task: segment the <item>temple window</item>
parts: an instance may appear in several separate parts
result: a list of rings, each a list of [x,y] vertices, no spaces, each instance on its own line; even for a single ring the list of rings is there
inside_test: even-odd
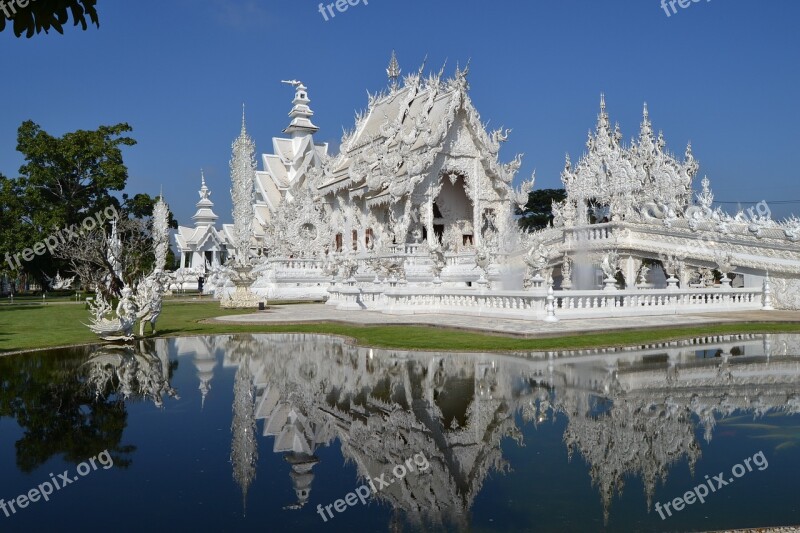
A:
[[[358,251],[358,234],[357,230],[353,230],[352,233],[352,243],[353,251]]]

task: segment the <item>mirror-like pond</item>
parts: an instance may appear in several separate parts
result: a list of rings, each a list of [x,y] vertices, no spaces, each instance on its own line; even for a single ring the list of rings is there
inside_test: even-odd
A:
[[[630,349],[528,354],[524,357],[489,354],[425,353],[355,347],[338,338],[310,335],[243,335],[145,341],[130,347],[79,348],[0,358],[0,531],[74,531],[99,528],[117,531],[679,531],[800,524],[796,480],[800,459],[800,335],[747,335],[700,339]]]

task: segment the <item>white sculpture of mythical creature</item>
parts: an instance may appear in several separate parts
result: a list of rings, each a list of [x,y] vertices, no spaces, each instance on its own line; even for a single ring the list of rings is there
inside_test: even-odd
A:
[[[782,224],[784,233],[788,240],[792,242],[797,242],[800,238],[800,219],[799,219],[793,215],[790,219],[788,219]]]
[[[343,279],[347,280],[354,277],[359,267],[358,262],[354,259],[347,258],[340,261],[339,270],[343,278]]]
[[[447,263],[445,257],[444,253],[440,245],[436,244],[432,246],[429,242],[429,252],[432,262],[432,270],[434,275],[434,279],[438,280]]]
[[[444,249],[452,252],[457,253],[463,242],[462,232],[458,223],[453,223],[446,227],[442,235],[442,245]]]
[[[728,252],[719,251],[714,254],[714,260],[718,270],[722,275],[721,281],[723,285],[727,285],[729,282],[728,274],[734,272],[736,269],[733,256]]]
[[[487,251],[483,246],[476,247],[475,259],[476,267],[481,270],[481,279],[487,279],[489,272],[489,267],[491,263],[491,259],[490,255]]]
[[[705,267],[701,267],[698,271],[698,279],[699,283],[706,287],[713,285],[714,279],[714,275],[712,269]]]
[[[400,280],[405,280],[406,276],[405,269],[405,259],[401,257],[385,257],[377,260],[373,268],[383,274],[385,278]]]
[[[523,287],[527,289],[533,286],[534,277],[538,277],[542,279],[546,278],[545,274],[549,264],[549,257],[551,253],[550,248],[544,245],[540,239],[535,239],[529,251],[524,260],[527,267],[526,275],[523,281]]]
[[[149,322],[151,326],[151,333],[156,334],[156,322],[162,311],[163,299],[163,283],[161,278],[163,274],[159,271],[155,271],[149,276],[141,280],[137,287],[136,293],[134,297],[137,309],[136,316],[139,322],[139,333],[140,337],[144,336],[145,324]]]
[[[648,276],[651,269],[650,267],[645,264],[642,264],[639,274],[639,279],[638,277],[639,284],[643,285],[647,283]]]
[[[51,291],[52,290],[70,290],[75,279],[75,276],[68,278],[62,278],[59,271],[55,277],[51,278],[44,274],[44,277]]]
[[[523,211],[529,200],[529,196],[535,186],[536,176],[534,171],[530,179],[522,183],[519,188],[514,191],[514,201],[516,206]]]
[[[612,250],[604,254],[601,264],[601,268],[605,276],[605,279],[610,279],[615,278],[616,274],[620,269],[618,265],[619,259],[618,253]]]
[[[327,260],[323,265],[322,272],[326,277],[335,278],[339,271],[339,263],[335,260]]]
[[[224,289],[232,283],[231,281],[236,274],[232,268],[219,264],[215,264],[210,270],[206,278],[206,282],[204,286],[204,291],[208,292],[212,292],[215,299],[221,299],[224,293]],[[266,262],[262,262],[253,269],[252,274],[257,275],[267,270],[270,265]]]
[[[132,299],[133,293],[129,287],[125,286],[115,312],[116,318],[106,318],[111,309],[111,307],[98,291],[94,302],[89,304],[90,310],[94,316],[90,318],[92,323],[87,326],[103,340],[112,341],[129,341],[134,339],[132,331],[137,318],[137,312],[136,305]]]

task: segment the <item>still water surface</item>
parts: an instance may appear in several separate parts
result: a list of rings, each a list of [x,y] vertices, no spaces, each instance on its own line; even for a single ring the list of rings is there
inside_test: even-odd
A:
[[[478,531],[701,531],[737,527],[800,524],[797,484],[800,463],[800,335],[741,335],[616,350],[504,355],[406,352],[355,347],[338,338],[310,335],[242,335],[146,341],[127,348],[79,348],[0,358],[0,499],[0,531]],[[44,483],[63,485],[62,476],[73,480],[43,500]]]

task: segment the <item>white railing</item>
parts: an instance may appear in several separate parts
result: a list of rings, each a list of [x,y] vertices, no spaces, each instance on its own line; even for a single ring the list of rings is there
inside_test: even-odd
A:
[[[431,287],[391,287],[375,286],[368,288],[344,285],[338,285],[329,289],[331,296],[328,303],[340,309],[381,311],[388,314],[450,314],[525,319],[544,319],[546,315],[547,292],[544,288],[527,291],[512,291]],[[554,291],[555,315],[567,319],[636,316],[651,316],[724,311],[762,309],[762,290],[757,288],[719,289],[665,289]]]
[[[574,291],[568,290],[554,292],[557,315],[566,318],[576,318],[597,316],[605,312],[612,316],[643,315],[658,315],[716,311],[743,310],[753,310],[762,308],[762,288],[707,288],[703,289],[648,289],[605,291],[599,290]]]
[[[324,263],[320,259],[282,258],[280,259],[272,259],[268,262],[277,270],[321,270]]]
[[[389,289],[384,293],[386,300],[383,312],[389,314],[406,314],[429,313],[458,314],[476,316],[535,319],[543,317],[546,293],[541,290],[535,291],[483,291],[471,289],[421,289]]]
[[[613,238],[614,223],[604,223],[578,227],[578,228],[570,229],[573,241],[590,241],[605,240]]]

